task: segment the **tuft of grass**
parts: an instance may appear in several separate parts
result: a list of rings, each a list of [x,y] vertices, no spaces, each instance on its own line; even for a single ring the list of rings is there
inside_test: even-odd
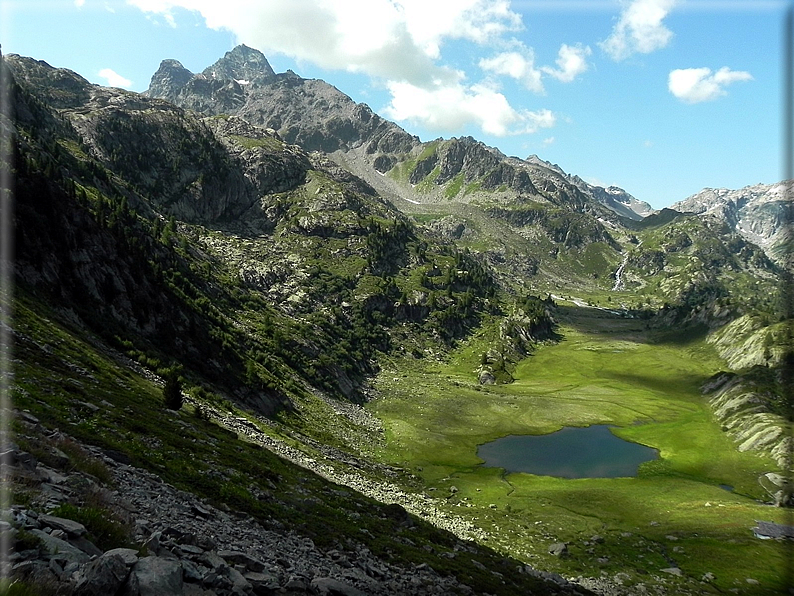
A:
[[[80,445],[69,437],[65,437],[58,440],[54,445],[66,454],[72,466],[76,470],[92,476],[102,483],[106,485],[112,484],[113,480],[111,472],[102,460],[93,456],[89,453]]]
[[[58,596],[61,592],[58,586],[50,583],[22,581],[17,579],[3,578],[0,581],[0,596]]]
[[[50,513],[53,515],[74,521],[85,525],[88,535],[88,539],[103,551],[121,547],[128,547],[131,543],[131,528],[118,519],[116,515],[106,507],[102,507],[90,505],[80,506],[65,503],[60,505]]]

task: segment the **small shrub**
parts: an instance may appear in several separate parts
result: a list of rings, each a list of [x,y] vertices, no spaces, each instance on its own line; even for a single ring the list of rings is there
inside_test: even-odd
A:
[[[178,369],[172,368],[167,373],[165,377],[165,384],[163,388],[163,395],[166,408],[173,410],[180,410],[183,404],[182,387]]]
[[[16,552],[20,552],[28,550],[35,550],[41,548],[43,545],[41,538],[23,529],[19,529],[14,536],[14,549]]]
[[[79,444],[71,438],[66,437],[56,442],[55,446],[68,456],[71,465],[76,470],[88,474],[94,477],[104,484],[111,484],[113,480],[111,472],[103,461],[91,455]]]

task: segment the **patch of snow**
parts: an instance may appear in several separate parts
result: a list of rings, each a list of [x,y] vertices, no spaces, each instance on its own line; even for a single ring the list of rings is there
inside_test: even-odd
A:
[[[234,81],[241,85],[246,85],[250,84],[250,81],[246,80],[236,80]]]

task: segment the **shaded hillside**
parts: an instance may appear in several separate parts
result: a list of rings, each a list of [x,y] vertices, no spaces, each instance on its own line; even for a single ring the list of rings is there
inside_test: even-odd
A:
[[[453,341],[474,324],[496,289],[483,266],[451,245],[428,238],[365,183],[323,158],[286,143],[277,135],[236,118],[202,119],[163,101],[94,86],[78,76],[25,58],[9,57],[9,64],[20,85],[14,88],[17,111],[18,210],[17,273],[22,286],[45,294],[145,361],[164,367],[175,363],[211,383],[219,383],[262,412],[272,412],[286,402],[285,394],[311,384],[358,401],[366,377],[377,369],[377,354],[405,348],[405,341],[393,342],[393,334],[409,337],[408,345]],[[46,102],[56,97],[60,110]]]

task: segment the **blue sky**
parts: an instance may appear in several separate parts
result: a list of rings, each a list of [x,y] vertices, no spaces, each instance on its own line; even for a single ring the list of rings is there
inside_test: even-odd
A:
[[[570,1],[525,0],[0,0],[0,41],[4,53],[18,53],[76,71],[92,82],[144,91],[162,59],[173,58],[198,73],[240,42],[263,51],[277,72],[290,69],[307,78],[321,78],[423,139],[469,135],[518,158],[535,154],[595,184],[619,186],[659,209],[707,187],[737,188],[782,180],[782,50],[784,13],[791,3],[779,1],[658,0]]]

